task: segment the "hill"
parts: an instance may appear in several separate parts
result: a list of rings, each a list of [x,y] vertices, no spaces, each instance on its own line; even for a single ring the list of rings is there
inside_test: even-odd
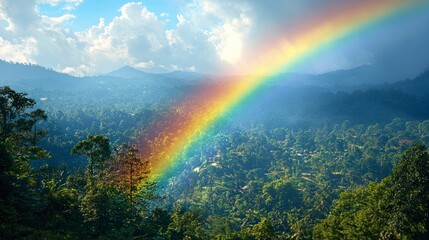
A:
[[[424,95],[429,94],[429,70],[427,70],[415,78],[410,80],[400,81],[389,85],[388,87],[392,89],[400,90],[407,93],[420,95]]]
[[[107,74],[104,75],[114,77],[126,79],[143,78],[151,77],[155,74],[148,73],[141,71],[129,66],[125,66],[123,67],[118,69],[111,72]]]

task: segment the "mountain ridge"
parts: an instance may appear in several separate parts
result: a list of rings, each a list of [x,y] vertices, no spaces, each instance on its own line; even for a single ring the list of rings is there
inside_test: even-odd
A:
[[[151,85],[172,85],[191,84],[215,80],[216,76],[194,72],[178,71],[166,73],[153,73],[145,72],[129,66],[125,66],[106,74],[95,76],[76,77],[65,73],[61,73],[38,65],[13,63],[0,60],[0,85],[5,85],[16,86],[22,89],[30,88],[63,89],[75,89],[98,88],[102,85],[146,84]],[[364,65],[352,69],[340,70],[319,74],[283,73],[275,77],[273,81],[268,82],[268,84],[283,86],[306,87],[321,87],[325,89],[334,91],[367,89],[371,88],[380,89],[393,89],[415,94],[429,94],[429,72],[427,69],[418,76],[412,79],[403,80],[391,82],[387,77],[389,74],[380,74],[374,66]]]

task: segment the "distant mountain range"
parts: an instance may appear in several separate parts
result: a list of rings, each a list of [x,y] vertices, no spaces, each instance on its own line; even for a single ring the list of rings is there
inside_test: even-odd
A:
[[[371,66],[362,66],[354,69],[336,71],[317,75],[293,73],[284,73],[270,79],[246,101],[242,103],[233,117],[227,119],[241,126],[249,126],[253,124],[262,123],[272,126],[289,126],[294,128],[309,127],[325,122],[338,123],[348,120],[353,120],[358,123],[386,123],[397,117],[409,120],[429,119],[429,71],[424,72],[414,79],[393,82],[389,81],[388,74],[380,74]],[[198,84],[210,82],[234,81],[238,76],[226,76],[219,77],[189,72],[149,73],[127,66],[103,75],[88,77],[75,77],[38,66],[4,62],[0,61],[0,86],[11,86],[14,90],[28,93],[30,97],[39,100],[38,104],[42,109],[65,108],[77,110],[83,107],[98,109],[114,107],[132,112],[141,108],[162,108],[187,97],[199,88]]]
[[[377,67],[369,65],[363,65],[358,67],[344,70],[340,70],[319,74],[310,74],[288,73],[284,73],[277,76],[273,84],[278,85],[291,85],[295,86],[297,85],[301,86],[305,85],[326,87],[335,86],[352,87],[368,85],[373,86],[388,83],[392,83],[403,80],[398,78],[387,72],[380,71]]]
[[[159,86],[184,84],[198,80],[210,79],[209,75],[192,72],[187,72],[179,71],[167,73],[149,73],[138,70],[129,66],[125,66],[121,68],[106,74],[97,76],[77,77],[62,73],[36,65],[5,62],[0,60],[0,86],[7,85],[21,90],[36,89],[45,89],[49,90],[56,89],[67,90],[110,87],[136,85],[146,85],[151,86],[155,85]]]
[[[142,71],[141,71],[130,66],[125,66],[123,67],[118,69],[107,74],[105,74],[105,76],[109,76],[122,78],[129,79],[139,79],[151,77],[159,77],[175,79],[189,80],[206,79],[211,77],[210,75],[198,73],[196,72],[176,71],[167,73],[150,73]]]
[[[152,73],[144,72],[129,66],[125,66],[121,68],[104,75],[89,77],[76,77],[61,73],[35,65],[20,64],[0,61],[0,86],[8,85],[20,89],[48,89],[46,90],[57,89],[66,90],[96,88],[103,88],[107,87],[111,88],[136,85],[160,86],[171,85],[177,85],[193,83],[197,81],[215,81],[217,77],[209,75],[192,72],[184,72],[180,71],[167,73]],[[311,74],[287,73],[280,74],[268,84],[287,86],[302,87],[309,86],[313,86],[325,88],[328,90],[345,88],[362,89],[374,88],[379,89],[394,89],[416,94],[425,94],[429,93],[429,71],[425,71],[415,79],[399,81],[390,77],[388,73],[382,73],[372,66],[367,65],[345,70],[340,70],[317,75]]]

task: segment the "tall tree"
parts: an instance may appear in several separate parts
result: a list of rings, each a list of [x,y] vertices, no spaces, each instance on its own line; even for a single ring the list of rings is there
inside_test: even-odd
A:
[[[92,184],[97,170],[101,170],[102,166],[107,160],[111,155],[111,151],[109,142],[109,138],[99,135],[88,135],[86,139],[81,141],[75,145],[72,149],[72,153],[80,155],[87,155],[89,164],[88,167],[90,182]]]
[[[390,201],[389,208],[390,216],[389,221],[389,225],[394,233],[398,236],[406,236],[411,239],[429,239],[429,153],[425,146],[421,144],[417,144],[410,149],[404,154],[403,159],[394,170],[390,178],[391,186],[388,197]]]
[[[27,93],[20,93],[13,90],[9,87],[0,87],[0,217],[0,236],[6,238],[18,238],[22,237],[17,229],[25,229],[34,224],[34,197],[35,193],[33,188],[35,181],[32,169],[29,162],[34,159],[41,159],[49,157],[49,153],[43,149],[35,146],[39,139],[46,135],[46,131],[37,128],[37,123],[42,120],[46,120],[46,114],[40,109],[29,111],[35,104],[34,100],[27,97]],[[18,225],[21,227],[14,230],[14,225]]]
[[[27,93],[21,93],[17,92],[6,86],[7,87],[0,87],[0,136],[3,141],[15,134],[20,134],[25,136],[23,132],[31,131],[35,125],[37,121],[42,120],[46,120],[46,115],[43,110],[38,109],[29,113],[26,109],[32,108],[36,104],[35,100],[27,97]]]
[[[124,187],[128,194],[128,198],[132,206],[136,205],[135,204],[135,196],[138,191],[138,186],[142,184],[148,177],[150,171],[150,167],[149,163],[146,159],[142,159],[138,147],[135,145],[131,145],[123,144],[118,150],[115,156],[115,160],[112,167],[115,172],[115,177],[120,186]]]
[[[39,140],[48,134],[45,130],[37,128],[38,122],[48,119],[44,111],[39,109],[32,111],[28,111],[28,109],[33,107],[36,103],[34,99],[28,98],[26,93],[20,93],[13,90],[9,87],[0,87],[0,141],[5,142],[9,142],[13,148],[13,152],[18,156],[25,156],[26,160],[49,158],[48,152],[40,148],[35,146]]]

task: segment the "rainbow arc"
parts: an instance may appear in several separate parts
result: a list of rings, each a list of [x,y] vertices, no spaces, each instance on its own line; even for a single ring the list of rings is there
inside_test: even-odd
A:
[[[372,0],[364,0],[360,1],[343,1],[335,7],[313,17],[294,29],[300,29],[285,35],[279,34],[275,41],[269,41],[268,46],[253,54],[250,60],[242,66],[243,72],[252,72],[252,75],[222,82],[218,84],[207,84],[198,88],[194,92],[178,104],[172,106],[169,112],[149,126],[148,130],[138,141],[143,159],[148,159],[152,167],[151,180],[160,180],[173,174],[186,159],[184,159],[186,152],[194,146],[197,142],[202,140],[206,132],[220,121],[254,93],[257,89],[280,73],[292,70],[295,65],[327,49],[335,50],[335,45],[354,33],[373,26],[383,20],[409,14],[423,4],[428,5],[423,1],[385,0],[376,1]]]

